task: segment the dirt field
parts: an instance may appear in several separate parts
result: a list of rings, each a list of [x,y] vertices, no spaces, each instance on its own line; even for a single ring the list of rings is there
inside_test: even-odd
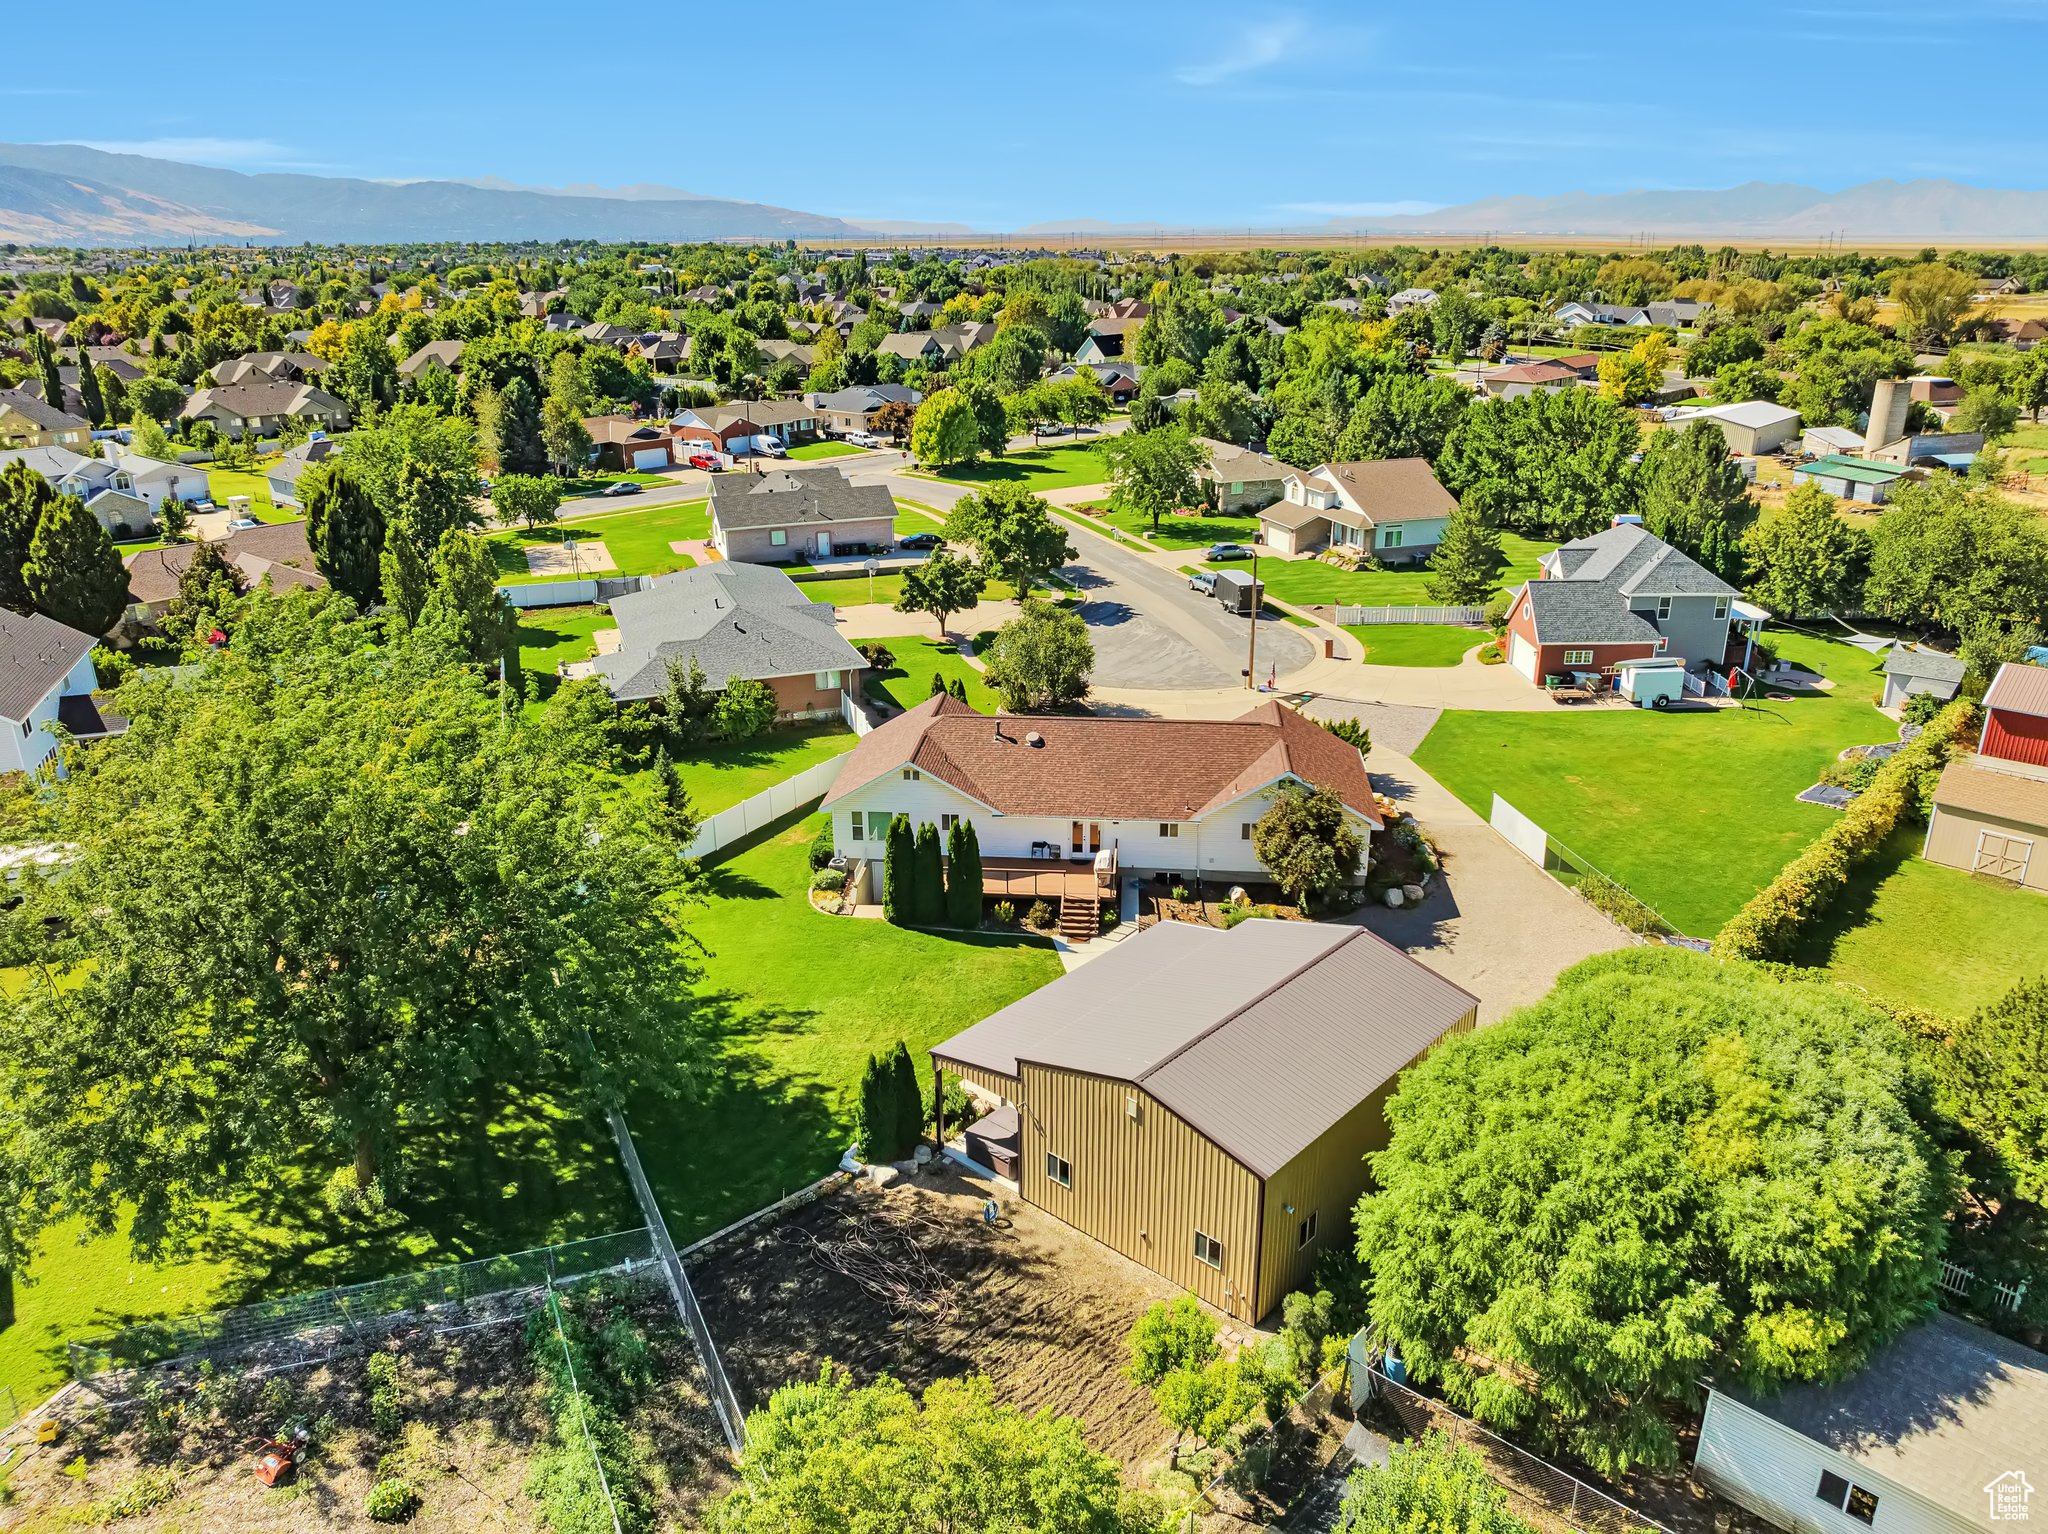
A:
[[[691,1277],[742,1405],[751,1411],[788,1380],[813,1376],[828,1357],[864,1378],[887,1372],[919,1391],[937,1377],[984,1371],[1006,1401],[1080,1417],[1089,1442],[1134,1470],[1158,1457],[1169,1436],[1145,1392],[1122,1377],[1125,1335],[1145,1306],[1175,1293],[1171,1285],[1014,1198],[1006,1198],[1002,1225],[987,1228],[979,1216],[987,1185],[948,1173],[884,1191],[858,1184],[694,1266]]]
[[[383,1471],[401,1474],[420,1489],[424,1504],[406,1527],[424,1534],[537,1531],[542,1527],[526,1487],[535,1458],[551,1441],[540,1387],[518,1322],[398,1342],[404,1428],[381,1436],[370,1421],[367,1352],[212,1394],[177,1391],[176,1426],[151,1441],[142,1406],[66,1412],[64,1440],[11,1466],[0,1522],[4,1534],[113,1524],[140,1534],[293,1534],[309,1528],[360,1532],[383,1528],[365,1515],[364,1499]],[[701,1390],[695,1355],[663,1292],[630,1305],[653,1350],[657,1385],[627,1424],[650,1456],[655,1505],[671,1520],[717,1491],[728,1476],[722,1438]],[[293,1483],[275,1490],[260,1486],[252,1473],[257,1443],[295,1420],[310,1425],[314,1446]],[[112,1504],[125,1495],[141,1505],[117,1515]]]
[[[572,551],[563,544],[543,543],[529,545],[525,551],[530,574],[536,577],[585,576],[617,569],[607,545],[602,540],[585,539],[578,542]]]

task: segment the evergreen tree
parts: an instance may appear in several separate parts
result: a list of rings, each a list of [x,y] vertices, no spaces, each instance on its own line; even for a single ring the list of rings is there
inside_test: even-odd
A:
[[[1426,588],[1431,600],[1448,605],[1476,605],[1484,602],[1493,590],[1504,558],[1498,531],[1488,526],[1476,510],[1461,505],[1452,512],[1439,545],[1430,559]]]
[[[497,572],[488,543],[474,534],[452,529],[443,535],[437,552],[432,585],[423,604],[420,617],[421,626],[438,631],[473,662],[485,666],[505,664],[507,684],[515,683],[518,675],[518,615],[497,588]]]
[[[87,418],[94,427],[105,426],[107,419],[107,404],[102,394],[97,374],[81,348],[79,370],[79,390],[83,407]]]
[[[381,583],[387,608],[398,627],[405,628],[417,622],[425,605],[430,587],[430,572],[402,518],[389,523],[380,562]]]
[[[44,509],[56,496],[45,480],[23,460],[17,459],[0,470],[0,605],[24,614],[33,607],[22,581],[22,569]]]
[[[120,617],[128,602],[128,573],[107,531],[76,496],[59,496],[46,505],[37,524],[20,576],[32,606],[53,619],[94,636],[104,635]]]
[[[299,483],[299,493],[306,511],[307,533],[317,568],[332,585],[366,611],[382,598],[381,558],[386,538],[385,516],[344,457],[313,466]]]
[[[950,695],[947,681],[942,672],[934,671],[928,696],[935,697]]]
[[[979,927],[982,916],[983,871],[977,833],[972,822],[964,817],[955,822],[948,839],[948,878],[947,901],[950,925],[971,930]]]
[[[883,877],[883,907],[885,920],[902,926],[913,923],[916,917],[915,866],[915,837],[907,815],[898,813],[891,821],[885,845]]]
[[[1646,529],[1732,584],[1741,582],[1745,572],[1741,539],[1756,513],[1719,425],[1704,420],[1683,431],[1663,431],[1653,439],[1643,461],[1641,509]]]
[[[922,1097],[915,1064],[905,1043],[899,1039],[890,1062],[894,1084],[897,1134],[896,1141],[899,1156],[907,1156],[913,1153],[923,1131],[925,1117]]]
[[[872,1164],[896,1159],[894,1143],[897,1132],[895,1077],[890,1064],[880,1054],[870,1054],[860,1080],[857,1125],[862,1157]]]
[[[206,644],[214,630],[228,631],[246,593],[240,571],[228,560],[219,543],[202,538],[196,541],[190,561],[180,576],[177,594],[170,601],[161,624],[169,635],[185,644]]]
[[[130,419],[131,412],[127,402],[127,392],[125,382],[109,367],[103,364],[92,368],[108,420],[113,423],[124,423]]]
[[[515,376],[502,391],[498,427],[498,466],[501,473],[536,474],[547,472],[548,462],[541,435],[540,407],[532,387],[523,376]]]
[[[915,843],[911,923],[920,926],[938,926],[945,920],[942,852],[939,835],[934,825],[926,821],[918,830]]]
[[[31,357],[37,367],[43,386],[45,401],[54,409],[62,410],[65,397],[57,358],[49,339],[38,330],[31,341]]]
[[[968,701],[964,679],[956,676],[950,683],[948,690],[951,696],[960,701],[964,702]]]

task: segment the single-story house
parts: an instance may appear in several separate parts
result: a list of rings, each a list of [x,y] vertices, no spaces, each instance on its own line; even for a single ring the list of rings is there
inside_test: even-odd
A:
[[[2048,891],[2048,855],[2040,846],[2048,837],[2048,666],[2009,662],[2001,667],[1984,699],[1985,719],[1975,755],[1951,759],[1938,783],[1922,856],[1933,862],[2007,880],[2022,887]]]
[[[1577,387],[1581,380],[1578,371],[1557,359],[1539,359],[1488,369],[1478,375],[1480,391],[1490,398],[1513,398],[1533,392],[1554,392],[1561,389]]]
[[[1930,695],[1945,703],[1954,698],[1964,678],[1966,667],[1961,658],[1902,643],[1887,654],[1883,670],[1885,679],[1880,707],[1887,710],[1901,708],[1911,695]]]
[[[339,450],[339,445],[323,432],[315,432],[307,440],[288,449],[267,471],[267,480],[273,504],[279,508],[300,505],[298,482],[312,466],[325,462]]]
[[[1644,306],[1647,320],[1650,325],[1679,329],[1690,329],[1697,326],[1709,306],[1701,301],[1673,299],[1653,302]]]
[[[1641,327],[1651,323],[1647,309],[1637,306],[1570,301],[1559,306],[1551,316],[1558,325],[1574,327],[1595,325],[1619,327]]]
[[[785,361],[790,361],[806,371],[815,363],[815,350],[810,344],[787,339],[763,339],[756,342],[757,351],[770,367]]]
[[[758,565],[715,563],[655,578],[637,591],[613,599],[612,610],[621,634],[617,650],[597,658],[591,667],[619,702],[656,698],[665,691],[670,663],[697,661],[713,691],[738,678],[763,681],[775,692],[779,717],[794,720],[838,716],[843,696],[865,661],[837,631],[835,610],[828,604],[815,602],[783,572]]]
[[[90,422],[23,390],[0,391],[0,449],[48,447],[80,448],[92,439]]]
[[[1457,503],[1422,458],[1408,458],[1320,465],[1310,471],[1287,470],[1281,499],[1260,512],[1259,540],[1283,555],[1305,554],[1322,548],[1358,548],[1389,564],[1423,560],[1435,548]]]
[[[1861,456],[1865,447],[1865,438],[1863,433],[1852,427],[1830,426],[1805,427],[1800,439],[1801,450],[1817,458],[1833,456]]]
[[[1135,363],[1121,362],[1094,363],[1068,363],[1048,374],[1048,381],[1057,384],[1071,381],[1085,372],[1091,374],[1115,405],[1126,405],[1139,393],[1141,369]]]
[[[1683,429],[1696,422],[1710,420],[1719,425],[1733,455],[1747,457],[1773,453],[1798,436],[1800,416],[1796,410],[1765,401],[1749,401],[1740,403],[1681,410],[1669,423],[1675,428]]]
[[[1237,445],[1213,439],[1199,437],[1194,440],[1209,451],[1209,461],[1198,473],[1219,512],[1240,513],[1260,510],[1282,499],[1286,477],[1294,471],[1286,464],[1268,455],[1256,453]]]
[[[258,352],[227,360],[215,365],[212,371],[215,386],[262,382],[266,380],[280,382],[301,382],[310,380],[327,370],[328,363],[317,355],[304,352]]]
[[[22,614],[0,607],[0,772],[36,772],[54,755],[58,742],[50,727],[61,724],[75,736],[87,738],[119,732],[119,721],[103,716],[92,698],[98,681],[91,653],[98,639],[39,613]]]
[[[2031,349],[2044,340],[2048,340],[2048,322],[2038,318],[1995,318],[1987,322],[1994,339],[2022,351]]]
[[[725,561],[769,564],[798,562],[839,554],[892,550],[894,543],[895,502],[885,485],[854,485],[833,465],[804,469],[779,469],[765,474],[714,476],[710,484],[710,542]]]
[[[1394,293],[1388,298],[1388,311],[1390,315],[1397,315],[1410,307],[1427,307],[1437,303],[1439,296],[1435,290],[1412,286]]]
[[[275,432],[285,420],[301,420],[328,431],[346,430],[350,417],[346,403],[311,384],[282,381],[257,381],[197,390],[186,402],[179,415],[187,421],[210,420],[223,435],[231,438]]]
[[[986,715],[959,701],[934,697],[872,731],[850,754],[823,808],[832,813],[836,851],[852,859],[881,859],[889,817],[898,812],[948,827],[958,818],[973,821],[986,864],[997,870],[1004,861],[1056,871],[1060,859],[1095,867],[1099,858],[1118,871],[1221,885],[1269,878],[1254,849],[1251,830],[1276,785],[1293,780],[1336,793],[1362,834],[1382,825],[1359,752],[1316,723],[1271,700],[1229,721]],[[1086,905],[1082,934],[1095,932],[1097,878],[1090,871],[1085,892],[1060,888],[1057,897]]]
[[[714,444],[727,453],[737,454],[750,451],[770,441],[784,445],[810,439],[819,433],[815,410],[799,401],[769,400],[741,400],[715,406],[688,407],[678,412],[673,421],[676,436],[690,441]]]
[[[1878,1351],[1863,1368],[1841,1382],[1798,1384],[1768,1397],[1717,1384],[1709,1390],[1693,1465],[1695,1477],[1714,1491],[1778,1528],[1800,1534],[1961,1534],[1972,1529],[1998,1534],[2028,1520],[2033,1475],[2048,1485],[2048,1356],[1952,1316],[1937,1312],[1914,1324]]]
[[[454,374],[466,343],[458,338],[428,342],[398,364],[398,371],[402,378],[414,379],[431,370]]]
[[[1018,1196],[1243,1323],[1256,1323],[1311,1278],[1319,1260],[1346,1237],[1348,1216],[1369,1181],[1365,1157],[1389,1143],[1384,1106],[1402,1074],[1447,1035],[1475,1025],[1477,1000],[1369,930],[1254,918],[1229,931],[1181,922],[1162,922],[932,1048],[936,1091],[949,1071],[999,1115],[989,1154],[1011,1162]]]
[[[1683,660],[1691,668],[1721,666],[1729,655],[1731,623],[1750,630],[1768,616],[1757,609],[1738,610],[1740,593],[1717,576],[1633,522],[1622,522],[1594,536],[1569,542],[1541,558],[1538,577],[1517,590],[1507,615],[1508,663],[1539,687],[1547,677],[1606,670],[1628,661],[1664,656]]]
[[[600,468],[616,471],[657,471],[673,467],[676,462],[674,435],[668,423],[637,419],[623,414],[584,418],[582,424],[592,439],[596,463]]]
[[[233,531],[218,546],[251,588],[268,576],[275,591],[295,587],[320,590],[329,583],[317,570],[303,521],[254,526]],[[132,613],[139,619],[153,620],[161,616],[178,593],[180,581],[197,551],[194,543],[185,542],[133,554],[126,559]]]
[[[691,351],[690,337],[679,332],[656,332],[643,334],[635,347],[631,349],[647,362],[657,373],[673,373],[689,358]]]
[[[852,386],[828,393],[808,395],[808,401],[825,431],[837,435],[855,431],[865,432],[873,430],[872,422],[876,413],[889,404],[898,403],[914,407],[923,402],[921,391],[901,385],[872,384]]]
[[[890,333],[882,338],[876,349],[877,357],[895,357],[906,363],[916,363],[935,368],[958,361],[963,352],[955,340],[929,332]]]
[[[1873,505],[1885,505],[1897,483],[1909,477],[1921,477],[1904,466],[1875,460],[1831,454],[1794,467],[1791,478],[1793,484],[1816,483],[1838,498]]]

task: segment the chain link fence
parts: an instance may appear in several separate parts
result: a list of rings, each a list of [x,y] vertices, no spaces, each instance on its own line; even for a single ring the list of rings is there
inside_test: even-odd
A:
[[[643,1228],[202,1314],[143,1322],[101,1339],[67,1344],[72,1376],[100,1396],[125,1395],[132,1376],[139,1371],[204,1360],[243,1368],[288,1367],[371,1342],[412,1325],[439,1332],[519,1315],[536,1308],[548,1289],[604,1277],[651,1276],[659,1258],[650,1232]]]

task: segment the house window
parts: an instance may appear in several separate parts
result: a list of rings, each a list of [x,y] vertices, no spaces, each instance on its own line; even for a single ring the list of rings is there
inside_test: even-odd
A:
[[[1194,1253],[1197,1260],[1213,1268],[1221,1269],[1223,1258],[1223,1248],[1219,1241],[1197,1230],[1194,1234]]]
[[[901,776],[904,781],[916,782],[921,780],[921,772],[913,767],[902,768]]]
[[[854,842],[863,841],[863,816],[861,811],[855,811],[849,813],[849,840]]]
[[[1661,622],[1669,619],[1672,611],[1672,598],[1668,596],[1663,596],[1658,599],[1657,612],[1657,619]]]
[[[1242,493],[1243,489],[1243,482],[1231,482],[1229,487],[1230,493],[1234,495]]]
[[[1404,529],[1400,527],[1391,527],[1382,530],[1382,546],[1388,548],[1400,548],[1403,543]]]
[[[1562,662],[1565,666],[1586,665],[1592,664],[1594,659],[1594,652],[1589,649],[1563,651]]]
[[[1159,823],[1159,837],[1167,839],[1176,839],[1179,834],[1180,827],[1178,823]]]
[[[1312,1210],[1298,1223],[1297,1236],[1297,1249],[1304,1248],[1317,1238],[1319,1211]]]
[[[785,546],[787,542],[787,532],[783,529],[774,529],[769,532],[771,546]]]
[[[1669,647],[1669,638],[1660,636],[1656,642],[1655,649],[1657,653],[1664,653]]]
[[[1243,822],[1241,826],[1241,841],[1251,841],[1254,833],[1255,822]]]
[[[1831,1471],[1822,1471],[1816,1493],[1818,1499],[1866,1524],[1873,1524],[1875,1512],[1879,1501],[1877,1494],[1855,1485]]]
[[[961,818],[958,814],[942,813],[939,818],[939,829],[942,835],[948,834]]]
[[[1064,1188],[1071,1188],[1072,1172],[1070,1161],[1048,1152],[1046,1158],[1046,1172],[1049,1180]]]
[[[840,673],[836,671],[822,671],[815,674],[815,682],[817,690],[827,691],[837,688],[840,684]]]
[[[1725,597],[1716,599],[1713,617],[1716,621],[1725,620],[1729,615],[1729,601]]]

